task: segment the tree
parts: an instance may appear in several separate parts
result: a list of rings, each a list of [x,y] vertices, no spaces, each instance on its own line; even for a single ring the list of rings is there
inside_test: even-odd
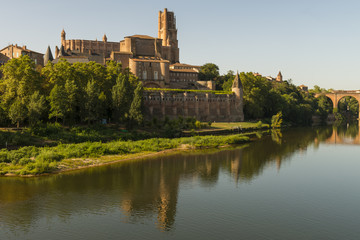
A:
[[[114,112],[114,118],[119,121],[123,120],[128,117],[129,108],[131,104],[133,96],[133,92],[130,83],[128,74],[120,74],[117,79],[116,84],[113,86],[112,91],[113,106]]]
[[[215,64],[211,63],[207,63],[202,66],[201,67],[199,73],[199,80],[209,81],[212,80],[216,81],[216,80],[219,76],[219,67]]]
[[[87,102],[84,98],[84,94],[82,94],[79,90],[79,88],[76,83],[75,80],[66,80],[65,84],[63,88],[66,99],[67,100],[64,99],[65,108],[63,114],[64,120],[67,119],[72,123],[76,120],[76,115],[80,115],[80,113],[75,110],[80,109],[82,109],[79,103],[81,103],[85,104]]]
[[[16,123],[18,128],[20,127],[20,123],[24,121],[27,115],[27,110],[25,106],[19,98],[17,99],[16,99],[10,107],[9,112],[9,117],[12,121],[12,123]]]
[[[50,102],[50,110],[49,119],[55,117],[57,123],[58,118],[62,118],[64,123],[65,119],[64,118],[67,108],[67,102],[66,93],[64,87],[56,84],[51,91],[50,94],[49,98]]]
[[[30,125],[34,125],[39,122],[42,116],[46,110],[46,104],[45,97],[40,95],[38,91],[37,91],[30,97],[28,107],[28,116]]]
[[[143,86],[141,82],[139,82],[134,92],[134,97],[130,107],[129,113],[130,121],[135,122],[140,125],[141,124],[143,123]]]
[[[227,73],[227,74],[220,76],[221,81],[219,81],[222,85],[221,89],[225,91],[231,91],[232,89],[232,85],[235,77],[235,73],[233,71],[229,70]]]
[[[89,81],[85,90],[86,95],[85,100],[85,120],[87,120],[89,125],[92,121],[98,120],[99,116],[99,112],[101,105],[99,97],[100,93],[99,92],[99,88],[96,86],[94,81],[92,80],[93,81]]]
[[[15,101],[21,101],[21,105],[22,104],[26,106],[30,96],[36,91],[41,91],[41,78],[39,74],[35,69],[35,65],[29,56],[25,55],[18,58],[12,59],[3,66],[1,67],[2,75],[3,75],[0,84],[0,99],[2,104],[5,111],[8,111]]]

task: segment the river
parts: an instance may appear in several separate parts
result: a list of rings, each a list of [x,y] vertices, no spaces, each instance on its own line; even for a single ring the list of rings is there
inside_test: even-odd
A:
[[[45,177],[33,178],[0,178],[0,239],[198,239],[350,239],[360,239],[360,190],[358,184],[360,180],[360,146],[358,125],[349,125],[344,127],[304,128],[291,129],[281,133],[275,132],[247,145],[224,150],[212,150],[188,153],[179,153],[148,159],[124,162],[117,164]]]

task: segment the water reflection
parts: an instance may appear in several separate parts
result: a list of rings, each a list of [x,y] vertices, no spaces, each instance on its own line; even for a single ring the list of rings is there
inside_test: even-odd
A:
[[[360,145],[360,137],[359,124],[355,123],[351,124],[347,123],[339,126],[334,126],[332,129],[332,133],[330,137],[326,140],[326,143],[331,144],[337,144],[356,145]]]
[[[308,146],[312,144],[316,147],[322,142],[333,143],[345,142],[345,138],[353,138],[353,143],[358,142],[359,134],[359,127],[349,127],[342,128],[295,129],[282,134],[275,131],[261,140],[244,147],[222,151],[213,151],[178,154],[131,162],[125,162],[115,165],[84,170],[76,172],[47,177],[27,179],[13,178],[0,178],[0,239],[2,230],[25,233],[36,227],[44,218],[49,225],[53,221],[62,221],[66,222],[74,216],[93,214],[105,215],[114,212],[122,212],[116,220],[120,222],[137,223],[150,219],[162,231],[168,231],[172,229],[175,223],[180,185],[185,182],[193,184],[198,183],[202,186],[209,188],[215,187],[219,181],[220,175],[224,174],[236,185],[242,182],[249,182],[257,176],[261,175],[264,169],[269,166],[274,166],[280,171],[283,163],[289,160],[291,155],[297,152],[306,151]]]

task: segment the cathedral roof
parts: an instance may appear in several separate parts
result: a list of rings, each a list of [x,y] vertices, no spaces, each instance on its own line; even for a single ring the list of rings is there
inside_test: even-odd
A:
[[[233,82],[232,88],[240,88],[244,87],[242,85],[242,83],[240,79],[239,73],[237,73]]]
[[[193,69],[171,69],[168,71],[173,72],[177,72],[192,73],[198,73],[198,71]]]
[[[150,39],[154,39],[156,38],[146,35],[131,35],[133,36],[128,36],[125,38],[135,38]]]
[[[48,61],[53,61],[54,59],[49,45],[48,47],[44,57],[44,64],[46,65]]]

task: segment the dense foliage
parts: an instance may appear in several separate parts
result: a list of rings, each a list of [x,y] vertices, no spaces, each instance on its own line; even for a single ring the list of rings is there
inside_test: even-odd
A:
[[[89,124],[98,123],[103,119],[113,122],[127,122],[132,121],[136,124],[141,124],[143,120],[142,113],[142,100],[138,98],[142,91],[142,86],[134,75],[131,74],[128,69],[123,70],[120,63],[112,62],[108,62],[106,66],[94,62],[84,63],[77,63],[71,64],[65,60],[61,60],[56,64],[49,63],[39,71],[35,70],[35,66],[33,61],[26,55],[19,58],[11,60],[1,67],[2,75],[0,82],[0,121],[2,125],[10,122],[15,123],[19,126],[21,122],[33,125],[41,121],[61,121],[65,124],[69,125],[79,123],[87,123]]]
[[[332,105],[328,98],[325,97],[315,98],[313,92],[308,92],[302,91],[289,81],[278,82],[274,81],[270,81],[266,78],[261,76],[255,76],[252,72],[246,73],[240,73],[240,78],[242,82],[244,93],[244,109],[245,119],[249,120],[262,119],[268,119],[280,112],[282,112],[282,116],[285,122],[294,124],[307,125],[311,123],[312,117],[313,115],[317,115],[323,119],[325,119],[329,113],[332,113]],[[217,86],[221,85],[223,91],[231,91],[233,81],[235,76],[233,71],[229,71],[227,74],[219,76],[217,79]]]

